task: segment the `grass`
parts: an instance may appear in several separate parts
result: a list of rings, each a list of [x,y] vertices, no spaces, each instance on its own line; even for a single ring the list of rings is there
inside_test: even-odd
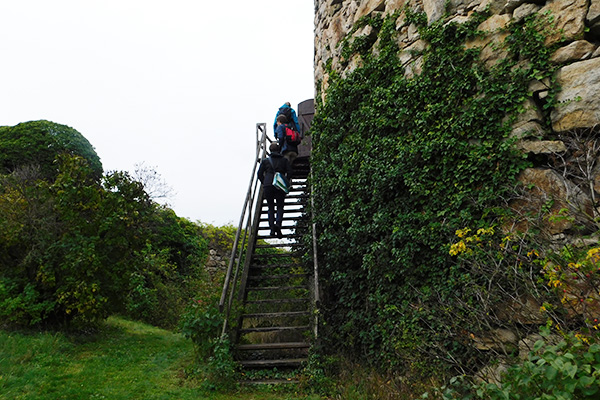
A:
[[[154,327],[116,317],[110,317],[100,331],[92,335],[69,335],[61,333],[28,333],[0,331],[0,400],[21,399],[52,400],[103,399],[115,400],[158,399],[273,400],[320,399],[293,394],[293,389],[269,388],[240,390],[232,393],[220,393],[203,390],[198,382],[186,377],[185,370],[194,364],[194,352],[192,343],[180,335]]]

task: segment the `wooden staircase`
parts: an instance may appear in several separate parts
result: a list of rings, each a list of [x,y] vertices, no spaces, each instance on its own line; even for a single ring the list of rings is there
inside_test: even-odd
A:
[[[234,354],[237,361],[245,368],[298,367],[306,360],[311,332],[311,320],[310,267],[307,263],[306,245],[300,240],[308,233],[305,207],[308,200],[307,179],[309,171],[309,158],[299,158],[295,160],[290,193],[286,196],[282,229],[283,239],[270,236],[267,215],[268,209],[266,201],[262,199],[255,237],[254,250],[250,256],[248,272],[242,281],[240,296],[243,311],[239,317]]]
[[[234,359],[245,369],[297,368],[307,361],[310,346],[316,336],[316,316],[315,309],[318,299],[316,264],[313,248],[314,239],[311,235],[314,229],[307,208],[310,198],[308,177],[310,172],[309,153],[301,154],[294,162],[291,180],[291,189],[285,200],[282,228],[283,238],[271,237],[268,222],[268,207],[260,184],[256,179],[257,168],[261,161],[268,156],[268,141],[265,124],[257,124],[257,157],[234,244],[219,306],[224,313],[223,335],[229,337],[233,351]]]

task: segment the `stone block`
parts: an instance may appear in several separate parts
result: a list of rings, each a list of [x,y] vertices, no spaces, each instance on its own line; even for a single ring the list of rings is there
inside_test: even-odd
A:
[[[522,20],[538,11],[541,7],[541,6],[534,4],[530,3],[526,3],[521,5],[513,11],[513,21],[515,22],[519,22]]]
[[[550,60],[552,63],[559,64],[563,64],[567,62],[578,61],[590,58],[595,51],[597,46],[585,40],[578,40],[564,47],[559,48],[552,56]]]
[[[504,39],[508,36],[508,32],[506,28],[510,22],[510,15],[494,15],[479,25],[478,29],[485,32],[489,32],[485,37],[472,39],[465,44],[465,49],[476,48],[482,48],[480,58],[486,65],[491,66],[507,56],[507,50],[503,47]]]
[[[586,23],[594,33],[598,34],[600,31],[600,0],[591,0],[590,5],[588,11],[586,15]]]
[[[528,168],[521,173],[518,179],[526,190],[523,199],[514,200],[510,205],[512,209],[516,211],[518,215],[536,215],[552,200],[552,204],[547,215],[559,215],[562,209],[567,209],[570,216],[578,220],[584,214],[593,215],[591,198],[575,185],[553,170],[540,168]],[[562,218],[554,220],[546,218],[537,221],[548,235],[563,233],[573,227],[572,219]],[[530,222],[523,218],[515,222],[511,230],[526,231],[529,227]]]
[[[385,0],[363,0],[354,14],[353,22],[355,23],[361,18],[372,13],[374,11],[378,11],[382,12],[385,11]]]
[[[546,46],[558,42],[578,40],[583,38],[585,27],[585,19],[588,11],[587,0],[556,0],[547,2],[545,6],[541,8],[538,14],[543,18],[547,12],[552,20],[542,24],[542,29],[550,28],[550,33],[546,39]]]
[[[565,145],[562,141],[549,141],[541,140],[537,141],[529,140],[523,140],[518,142],[516,146],[520,150],[525,153],[538,154],[547,154],[562,153],[566,151],[567,149]]]
[[[593,59],[578,62],[568,65],[560,69],[556,75],[557,84],[562,88],[555,99],[559,102],[551,114],[551,118],[553,129],[558,132],[562,132],[580,128],[589,128],[597,126],[600,122],[600,101],[598,101],[598,94],[600,91],[600,58],[591,58]]]
[[[431,24],[442,18],[445,12],[446,2],[445,0],[423,0],[423,6],[424,10],[427,15],[428,19],[428,23]]]

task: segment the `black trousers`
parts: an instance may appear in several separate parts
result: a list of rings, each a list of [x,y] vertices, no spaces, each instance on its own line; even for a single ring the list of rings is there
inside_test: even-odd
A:
[[[268,207],[268,219],[270,230],[281,229],[283,216],[284,212],[284,202],[286,194],[282,191],[278,189],[273,186],[264,186],[264,195],[267,201]]]

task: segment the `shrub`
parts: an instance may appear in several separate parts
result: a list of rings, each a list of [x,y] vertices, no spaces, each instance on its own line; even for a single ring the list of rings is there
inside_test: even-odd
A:
[[[202,266],[207,253],[206,241],[199,234],[197,226],[152,202],[141,185],[124,172],[111,172],[98,181],[86,160],[81,157],[62,154],[55,160],[58,171],[54,179],[49,179],[35,166],[18,167],[10,174],[0,176],[0,270],[2,308],[0,319],[7,322],[27,325],[44,323],[57,324],[79,320],[86,323],[100,320],[112,313],[129,312],[132,317],[168,327],[175,327],[184,306],[183,302],[200,288],[205,277]]]
[[[494,399],[596,399],[600,390],[598,383],[600,375],[600,344],[590,344],[570,333],[565,339],[556,345],[551,345],[542,339],[536,342],[533,350],[526,361],[520,364],[510,367],[503,377],[501,384],[484,384],[477,388],[477,395],[484,398]]]
[[[208,389],[231,389],[235,384],[236,364],[233,359],[229,340],[227,336],[221,336],[221,329],[223,325],[223,314],[219,311],[215,301],[207,301],[200,299],[196,299],[189,306],[181,321],[181,328],[183,335],[192,340],[196,348],[197,362],[195,372],[202,380],[204,387]]]
[[[490,383],[470,384],[463,379],[458,378],[452,379],[450,385],[424,394],[421,398],[458,399],[513,400],[571,400],[596,399],[600,390],[598,383],[600,376],[600,346],[597,342],[597,335],[590,337],[569,333],[558,344],[550,344],[550,329],[542,329],[540,333],[545,339],[538,340],[529,354],[527,359],[511,366],[502,374],[500,383]]]
[[[94,178],[99,179],[102,174],[102,165],[98,156],[92,146],[84,136],[71,127],[44,120],[21,123],[12,127],[4,126],[0,128],[0,174],[7,174],[21,167],[36,165],[40,167],[40,172],[45,179],[54,179],[57,175],[58,171],[54,161],[58,155],[64,154],[83,157],[87,162]]]
[[[204,358],[209,356],[213,353],[215,345],[220,336],[221,332],[220,328],[223,326],[223,315],[215,304],[209,303],[202,299],[195,299],[188,307],[186,313],[182,316],[181,329],[182,333],[193,341],[198,351],[199,357]]]

